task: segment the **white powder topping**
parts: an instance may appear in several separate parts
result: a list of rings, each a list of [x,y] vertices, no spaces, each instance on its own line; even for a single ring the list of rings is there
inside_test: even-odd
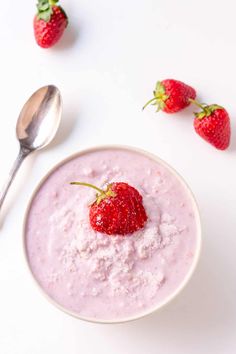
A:
[[[97,174],[96,173],[92,168],[88,167],[84,168],[82,170],[83,175],[87,177],[93,177]]]
[[[100,295],[103,289],[112,296],[127,295],[135,299],[138,298],[139,290],[146,287],[148,290],[148,298],[152,299],[165,281],[164,266],[167,260],[173,260],[173,252],[167,250],[166,258],[161,257],[159,263],[159,269],[155,272],[149,272],[144,270],[136,269],[135,265],[141,261],[146,262],[158,253],[161,249],[165,248],[172,243],[174,238],[179,237],[181,230],[175,225],[175,218],[168,214],[164,214],[159,217],[160,224],[147,223],[146,227],[132,235],[124,236],[108,236],[91,230],[90,225],[82,219],[78,220],[77,233],[72,237],[71,241],[64,246],[60,253],[59,259],[63,264],[66,270],[70,272],[77,272],[79,277],[81,270],[87,265],[88,272],[87,276],[95,283],[100,284],[99,288],[93,287],[88,290],[88,295],[95,297]],[[72,213],[63,211],[63,215],[66,216],[62,225],[64,229],[68,230]],[[72,294],[72,283],[67,289]],[[51,280],[56,279],[55,275]]]
[[[178,245],[178,239],[186,228],[177,226],[175,217],[166,212],[160,213],[158,203],[163,196],[155,197],[151,196],[155,190],[159,196],[165,193],[163,186],[163,178],[157,171],[149,169],[146,175],[155,175],[155,180],[151,186],[143,179],[142,184],[137,187],[144,197],[143,201],[148,217],[148,221],[144,228],[131,235],[123,236],[110,236],[98,233],[91,229],[88,216],[88,205],[94,201],[94,192],[87,190],[82,204],[75,197],[68,201],[50,217],[52,228],[52,234],[55,233],[55,226],[63,235],[64,240],[58,251],[58,261],[63,265],[61,273],[53,271],[49,280],[50,284],[57,282],[60,277],[67,273],[72,273],[72,282],[67,284],[67,292],[72,297],[75,279],[82,279],[87,284],[83,289],[83,296],[97,297],[103,292],[112,297],[117,297],[121,295],[128,296],[136,301],[141,308],[143,304],[139,297],[139,293],[145,293],[147,298],[153,299],[168,277],[166,271],[168,263],[175,262],[176,257],[173,247]],[[113,178],[117,180],[121,170],[119,166],[108,169],[106,163],[101,164],[103,172],[98,185],[105,186],[107,182],[111,183]],[[82,169],[84,176],[91,177],[95,175],[95,171],[91,168],[87,167]],[[146,264],[154,259],[158,259],[156,268],[149,272]],[[53,249],[53,236],[47,246]],[[165,203],[169,203],[169,199],[165,199]],[[76,211],[74,205],[78,205]],[[119,306],[123,306],[121,301]]]

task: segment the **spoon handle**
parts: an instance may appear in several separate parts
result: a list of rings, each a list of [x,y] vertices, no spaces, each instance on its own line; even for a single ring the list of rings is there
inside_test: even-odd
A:
[[[31,150],[21,147],[18,155],[16,159],[8,176],[8,178],[0,193],[0,208],[1,208],[6,196],[9,189],[11,185],[18,170],[26,156],[31,152]]]

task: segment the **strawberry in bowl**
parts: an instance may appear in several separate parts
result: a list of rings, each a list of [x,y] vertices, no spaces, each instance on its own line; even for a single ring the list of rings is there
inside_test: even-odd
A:
[[[147,216],[142,201],[142,197],[136,189],[128,184],[123,182],[109,183],[105,191],[90,184],[79,182],[70,182],[74,185],[84,185],[93,188],[98,192],[95,200],[90,207],[90,211],[89,214],[91,227],[96,231],[111,235],[124,235],[131,234],[142,228],[147,220]]]

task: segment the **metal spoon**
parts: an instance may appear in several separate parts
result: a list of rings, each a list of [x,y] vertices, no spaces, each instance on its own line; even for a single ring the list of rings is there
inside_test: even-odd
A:
[[[62,107],[62,102],[60,92],[55,86],[51,85],[40,88],[34,93],[24,105],[18,119],[16,127],[16,134],[20,144],[20,150],[16,160],[10,172],[7,180],[0,194],[0,209],[4,201],[10,186],[23,160],[33,151],[41,149],[50,143],[54,137],[58,128],[61,119]]]

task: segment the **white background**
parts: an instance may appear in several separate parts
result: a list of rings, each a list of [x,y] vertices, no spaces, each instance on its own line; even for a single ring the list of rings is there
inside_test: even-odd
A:
[[[235,1],[200,0],[196,1],[186,0],[135,0],[66,0],[62,1],[70,19],[70,24],[62,40],[54,49],[44,50],[36,46],[32,32],[32,20],[35,9],[34,1],[2,1],[0,17],[0,78],[1,118],[0,137],[1,185],[4,180],[18,151],[18,144],[15,138],[15,125],[18,114],[25,100],[39,87],[49,83],[57,85],[62,92],[64,103],[63,119],[55,141],[46,149],[30,157],[25,162],[9,194],[1,214],[0,245],[0,354],[94,354],[116,354],[120,353],[137,354],[193,354],[197,353],[232,354],[236,352],[236,268],[235,264],[236,242],[236,95],[235,84],[236,80]],[[40,178],[57,162],[68,155],[87,147],[109,143],[128,144],[143,148],[156,154],[168,162],[183,175],[195,194],[201,210],[203,227],[203,250],[197,271],[184,292],[172,303],[162,311],[139,321],[121,325],[99,325],[82,322],[66,315],[55,308],[44,299],[30,278],[24,262],[21,231],[23,217],[27,202]],[[232,145],[226,152],[218,151],[199,138],[192,128],[192,107],[174,116],[154,112],[153,106],[141,113],[141,107],[151,96],[156,80],[169,77],[179,79],[194,86],[198,92],[199,99],[209,103],[217,103],[226,107],[232,119]]]

